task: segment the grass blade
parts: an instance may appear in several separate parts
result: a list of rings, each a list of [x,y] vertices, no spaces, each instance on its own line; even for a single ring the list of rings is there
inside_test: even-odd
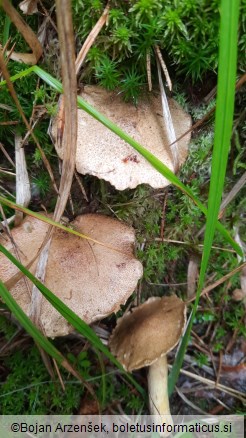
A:
[[[109,351],[107,347],[102,343],[100,339],[92,329],[55,295],[43,284],[20,263],[7,249],[0,245],[0,251],[26,275],[40,291],[43,295],[61,315],[99,351],[100,351],[119,369],[136,388],[142,396],[145,396],[144,390],[137,383],[133,377],[124,370],[122,366]],[[11,306],[11,312],[13,308],[15,313],[18,307],[21,311],[21,321],[17,315],[18,320],[22,323],[25,318],[33,325],[29,319],[14,300],[9,293],[7,294],[11,296],[6,304]],[[27,322],[25,322],[25,326],[23,325],[27,330],[30,333]],[[35,326],[35,334],[38,329]]]
[[[215,133],[213,154],[212,161],[212,170],[209,191],[208,208],[202,260],[196,298],[189,323],[186,332],[184,336],[169,378],[169,391],[172,393],[179,374],[185,352],[188,344],[191,331],[200,296],[203,286],[217,221],[223,189],[229,150],[233,120],[235,91],[236,75],[237,47],[237,35],[240,0],[221,0],[221,13],[220,34],[219,57],[218,86],[215,119]]]
[[[57,349],[53,345],[38,329],[27,316],[16,302],[10,293],[1,280],[0,281],[0,295],[8,307],[11,311],[16,317],[20,323],[25,329],[42,348],[60,364],[62,365],[71,372],[71,367],[67,361]]]
[[[3,36],[3,40],[2,42],[3,48],[7,42],[9,38],[9,33],[11,22],[11,21],[8,15],[6,14],[4,22]]]
[[[89,236],[81,233],[72,228],[69,228],[54,220],[39,213],[34,212],[25,207],[19,205],[12,201],[1,196],[0,197],[0,203],[1,203],[13,209],[19,210],[20,211],[28,215],[38,219],[49,224],[79,237],[83,238],[87,240],[95,243],[104,247],[120,253],[124,252],[114,247],[102,242],[92,238]]]

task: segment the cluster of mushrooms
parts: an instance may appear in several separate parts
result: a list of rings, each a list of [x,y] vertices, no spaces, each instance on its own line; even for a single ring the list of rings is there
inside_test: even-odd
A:
[[[59,229],[54,230],[50,248],[45,280],[45,285],[82,319],[90,324],[118,311],[131,295],[143,273],[142,265],[134,256],[135,233],[133,229],[119,221],[103,215],[93,214],[85,214],[77,217],[70,225],[78,231],[98,241],[103,242],[105,246],[83,239]],[[118,320],[117,325],[109,341],[109,348],[128,372],[147,366],[149,367],[148,377],[150,412],[171,423],[167,387],[167,353],[177,345],[184,329],[186,308],[182,300],[173,295],[168,297],[153,297]],[[78,110],[78,135],[76,161],[77,171],[83,174],[90,174],[108,181],[119,190],[133,188],[142,183],[148,184],[154,188],[163,188],[170,183],[160,174],[139,154],[126,143],[82,110]],[[81,96],[118,125],[131,136],[154,154],[172,170],[174,170],[171,151],[168,144],[159,95],[153,95],[140,103],[138,107],[123,102],[120,96],[96,86],[87,86]],[[26,267],[39,251],[48,229],[48,225],[32,217],[26,217],[20,225],[11,231],[22,262]],[[42,297],[40,313],[40,324],[45,335],[52,338],[69,334],[73,329],[67,321]],[[11,288],[12,295],[26,313],[30,315],[31,299],[29,280],[22,278]],[[177,138],[190,127],[190,118],[175,101],[171,100],[169,104],[175,132]],[[0,253],[0,277],[5,283],[17,273],[17,268]],[[189,135],[178,142],[179,166],[183,163],[187,154]],[[1,234],[0,241],[10,252],[14,252],[12,244],[5,234]],[[56,137],[56,119],[50,132]],[[63,151],[56,146],[58,155],[62,159]],[[37,262],[33,262],[30,270],[34,273]]]

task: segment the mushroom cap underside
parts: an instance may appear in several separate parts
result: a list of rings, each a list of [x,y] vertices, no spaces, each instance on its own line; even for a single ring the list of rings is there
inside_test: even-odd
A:
[[[134,290],[139,279],[142,275],[142,264],[134,257],[133,250],[135,239],[134,230],[117,220],[106,216],[90,214],[77,217],[71,224],[75,230],[118,250],[117,251],[71,234],[59,229],[54,231],[50,248],[45,279],[45,285],[82,319],[89,324],[119,310],[120,305],[124,304]],[[22,264],[26,266],[35,256],[40,248],[48,229],[48,224],[32,217],[26,217],[21,225],[12,230],[12,236],[17,246]],[[73,330],[66,321],[51,305],[46,299],[42,297],[40,322],[45,334],[50,337],[62,336],[67,334]],[[11,289],[11,293],[23,310],[28,314],[30,309],[32,284],[29,280],[21,278]],[[0,277],[5,283],[19,271],[6,257],[0,254]],[[1,236],[0,241],[9,251],[15,254],[10,241]],[[29,270],[34,274],[37,263],[36,261]],[[26,286],[26,280],[29,285],[29,292]]]
[[[154,188],[163,188],[171,183],[162,175],[141,155],[127,143],[83,110],[78,109],[78,133],[76,159],[76,167],[78,172],[82,174],[89,174],[108,181],[119,190],[124,190],[128,188],[134,188],[138,185],[145,183]],[[82,95],[83,99],[90,104],[153,154],[171,170],[174,171],[172,154],[169,144],[170,144],[163,119],[160,95],[150,95],[141,100],[137,107],[129,103],[123,102],[122,97],[115,92],[108,91],[98,86],[86,86]],[[175,132],[177,138],[191,127],[191,118],[179,105],[175,100],[169,99],[169,106]],[[178,142],[178,156],[180,165],[184,164],[188,151],[188,146],[190,139],[190,134],[188,134]],[[63,158],[63,148],[55,140],[57,136],[58,116],[53,122],[51,132],[58,155]]]

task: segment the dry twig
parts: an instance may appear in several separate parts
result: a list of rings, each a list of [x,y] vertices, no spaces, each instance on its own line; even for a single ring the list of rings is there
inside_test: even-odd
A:
[[[19,31],[21,33],[33,52],[32,54],[26,53],[22,53],[12,52],[10,56],[13,60],[33,65],[37,63],[43,52],[43,48],[35,34],[29,26],[25,22],[17,11],[8,0],[2,0],[1,5],[6,13]]]

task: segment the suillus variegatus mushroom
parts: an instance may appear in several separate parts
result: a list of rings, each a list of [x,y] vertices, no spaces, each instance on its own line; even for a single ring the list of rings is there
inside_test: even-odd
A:
[[[103,246],[58,229],[54,231],[50,248],[45,280],[45,285],[54,293],[70,308],[88,324],[103,318],[119,310],[133,292],[142,273],[142,265],[135,257],[133,252],[135,239],[134,229],[117,220],[107,216],[92,214],[85,214],[77,217],[70,225],[78,231],[108,245]],[[42,243],[48,228],[47,224],[33,217],[26,217],[21,225],[12,230],[12,235],[19,251],[21,261],[25,266],[34,258]],[[41,304],[40,322],[46,336],[53,337],[66,335],[72,331],[72,327],[66,321],[51,305],[44,297]],[[31,297],[23,277],[10,291],[18,303],[27,314],[29,313]],[[0,279],[6,283],[18,270],[4,255],[0,253]],[[5,236],[1,236],[0,241],[7,249],[14,253],[12,244]],[[30,269],[35,274],[35,262]],[[117,248],[117,252],[107,247]]]
[[[167,382],[168,376],[168,368],[166,355],[176,346],[179,341],[184,329],[186,318],[186,307],[183,301],[176,296],[172,295],[167,297],[152,297],[131,312],[126,313],[123,317],[118,319],[117,325],[112,334],[109,344],[111,351],[127,371],[133,371],[148,366],[148,386],[150,413],[158,417],[161,423],[172,424],[172,418],[170,413]]]
[[[76,167],[78,172],[82,174],[89,174],[108,181],[119,190],[124,190],[128,188],[134,188],[138,185],[145,183],[154,188],[162,188],[171,183],[157,171],[136,151],[128,144],[83,110],[78,110],[78,134],[76,158]],[[153,94],[142,99],[136,107],[130,103],[125,103],[120,95],[115,92],[108,91],[98,86],[85,86],[82,96],[85,100],[156,156],[170,169],[174,171],[173,159],[165,126],[163,119],[160,95]],[[169,105],[175,132],[177,138],[191,127],[191,117],[181,108],[177,102],[171,99]],[[178,151],[179,165],[183,164],[187,156],[190,133],[178,142]],[[56,142],[58,121],[56,117],[50,131],[59,157],[63,158],[63,151],[59,142]]]

